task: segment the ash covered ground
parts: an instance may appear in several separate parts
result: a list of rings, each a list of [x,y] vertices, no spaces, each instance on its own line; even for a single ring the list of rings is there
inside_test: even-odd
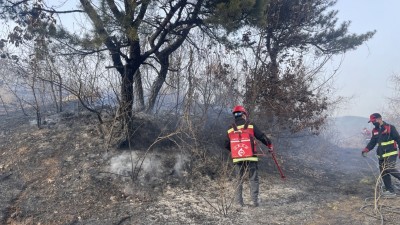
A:
[[[156,145],[151,148],[125,150],[117,149],[109,138],[100,136],[96,117],[87,113],[79,114],[58,114],[47,118],[47,124],[40,129],[35,126],[34,118],[15,114],[2,115],[0,119],[0,224],[24,225],[33,224],[83,224],[113,224],[118,225],[139,224],[308,224],[398,224],[400,218],[397,207],[400,203],[398,199],[376,199],[374,195],[378,173],[375,156],[371,153],[368,158],[361,158],[360,149],[335,145],[322,136],[312,137],[285,138],[276,142],[276,150],[279,161],[287,178],[282,180],[274,163],[270,156],[263,157],[259,165],[261,207],[254,208],[250,206],[249,192],[244,190],[245,208],[233,205],[234,178],[232,178],[231,167],[222,146],[199,141],[195,146],[204,151],[194,151],[185,146],[170,144],[166,146]],[[248,188],[246,181],[244,189]]]

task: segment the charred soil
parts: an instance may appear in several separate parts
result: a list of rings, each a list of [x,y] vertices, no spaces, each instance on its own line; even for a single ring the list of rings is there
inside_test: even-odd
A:
[[[247,223],[262,224],[397,224],[400,216],[396,213],[400,198],[375,200],[374,191],[377,173],[376,163],[371,153],[370,158],[362,158],[358,149],[344,149],[330,144],[316,137],[312,137],[307,140],[286,140],[275,144],[278,157],[287,178],[281,179],[274,163],[270,156],[263,157],[259,163],[261,204],[258,208],[251,207],[249,193],[245,192],[245,207],[238,207],[233,203],[234,180],[231,175],[231,167],[221,146],[213,145],[208,146],[200,140],[197,144],[204,152],[183,151],[184,147],[169,143],[168,147],[156,146],[150,149],[137,149],[125,150],[109,147],[107,137],[100,137],[95,116],[88,114],[70,114],[56,116],[40,129],[33,125],[29,118],[15,115],[0,116],[0,223],[13,225],[90,224],[239,224]]]

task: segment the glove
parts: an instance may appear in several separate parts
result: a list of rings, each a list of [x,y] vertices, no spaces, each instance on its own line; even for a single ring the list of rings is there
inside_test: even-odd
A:
[[[275,151],[274,150],[273,144],[268,144],[267,146],[269,149],[270,154],[271,153]]]
[[[369,149],[368,148],[364,148],[362,151],[362,156],[365,157],[366,157],[368,152],[369,152]]]

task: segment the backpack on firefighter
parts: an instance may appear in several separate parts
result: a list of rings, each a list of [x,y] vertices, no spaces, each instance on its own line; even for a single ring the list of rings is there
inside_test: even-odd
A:
[[[249,128],[249,122],[247,121],[244,125],[238,126],[234,123],[232,125],[232,129],[230,129],[229,134],[230,143],[231,151],[231,156],[233,159],[242,158],[253,157],[255,154],[255,144],[254,133],[253,129]]]

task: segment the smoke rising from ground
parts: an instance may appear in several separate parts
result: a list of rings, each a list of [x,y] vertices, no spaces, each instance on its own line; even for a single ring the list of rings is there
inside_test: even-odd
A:
[[[127,176],[131,177],[134,171],[136,173],[139,169],[139,179],[142,181],[152,181],[159,178],[163,176],[167,173],[169,174],[173,171],[175,175],[181,176],[183,175],[187,164],[189,160],[187,156],[181,154],[177,154],[171,158],[174,161],[171,168],[167,168],[165,164],[161,163],[165,160],[156,154],[147,154],[143,159],[143,153],[142,152],[139,154],[135,152],[125,152],[120,155],[111,158],[109,172],[123,176]]]
[[[162,172],[161,161],[152,155],[148,155],[147,157],[143,158],[143,156],[139,156],[136,152],[125,152],[113,158],[110,161],[110,172],[120,175],[127,176],[131,176],[134,171],[139,169],[143,175],[148,174],[156,175]]]
[[[176,155],[176,162],[174,166],[174,170],[175,172],[178,176],[182,176],[184,170],[184,166],[189,162],[189,158],[186,156],[181,154],[177,154],[179,155]]]

